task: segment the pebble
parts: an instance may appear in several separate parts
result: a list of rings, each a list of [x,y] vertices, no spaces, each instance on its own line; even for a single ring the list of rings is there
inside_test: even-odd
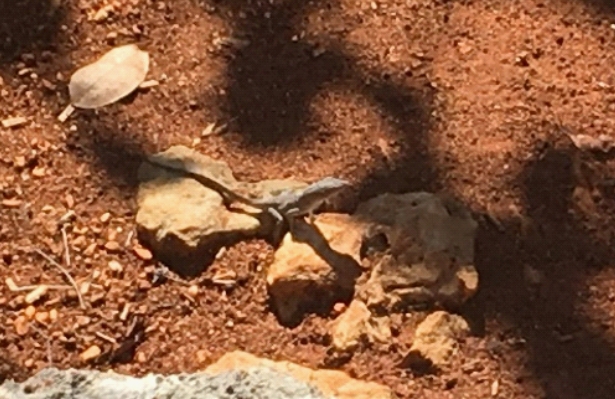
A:
[[[49,312],[49,318],[51,322],[56,321],[58,318],[58,311],[55,309],[51,309]]]
[[[94,253],[96,249],[97,245],[94,243],[92,244],[90,244],[83,252],[84,255],[87,256],[92,256]]]
[[[198,295],[199,291],[199,287],[196,285],[190,285],[187,291],[188,295],[194,298],[195,297]]]
[[[30,358],[24,361],[24,366],[28,368],[32,368],[30,367],[34,366],[34,360]]]
[[[46,294],[48,290],[48,286],[43,284],[39,286],[30,292],[25,296],[25,303],[30,304],[32,304],[39,300],[40,298]]]
[[[107,249],[109,251],[117,251],[121,249],[120,244],[116,241],[108,241],[105,245],[105,249]]]
[[[46,169],[43,167],[35,167],[31,172],[34,177],[44,177],[46,174]]]
[[[70,209],[74,207],[75,203],[74,197],[70,194],[67,194],[65,197],[65,203],[67,207],[68,208]]]
[[[5,283],[8,289],[13,292],[17,291],[19,288],[12,278],[10,277],[9,277],[5,279]]]
[[[8,118],[1,121],[1,123],[4,128],[8,128],[17,127],[25,124],[28,122],[27,118],[23,117],[11,117],[13,118]]]
[[[153,257],[152,253],[148,249],[138,246],[133,248],[134,251],[136,255],[140,258],[144,260],[149,260],[153,259]]]
[[[117,274],[121,274],[123,271],[123,267],[118,261],[112,260],[108,262],[108,266],[111,271]]]
[[[27,320],[26,316],[22,315],[18,316],[14,322],[15,332],[16,330],[17,335],[22,336],[26,335],[28,333],[29,329],[29,324]]]
[[[142,352],[138,352],[136,356],[136,359],[138,363],[143,363],[147,362],[147,356]]]
[[[24,314],[27,318],[31,320],[36,314],[36,309],[34,306],[30,305],[24,310]]]
[[[79,356],[82,361],[88,361],[93,359],[97,357],[102,353],[101,348],[96,345],[93,345],[81,353]]]
[[[100,221],[103,223],[107,223],[111,218],[111,214],[108,212],[107,212],[100,216]]]
[[[2,200],[2,206],[4,207],[11,208],[15,208],[19,207],[22,203],[22,201],[18,199],[6,199]]]
[[[44,324],[50,319],[50,315],[49,312],[43,311],[41,312],[37,312],[34,317],[34,319],[38,322],[42,324]]]

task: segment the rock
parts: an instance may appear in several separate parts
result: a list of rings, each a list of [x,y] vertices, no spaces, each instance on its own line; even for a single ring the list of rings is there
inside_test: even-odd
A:
[[[331,329],[332,343],[335,348],[341,351],[347,351],[355,349],[360,345],[362,341],[386,343],[391,339],[390,320],[386,317],[374,317],[364,303],[358,300],[352,301],[347,310],[332,323]]]
[[[213,258],[221,247],[228,246],[243,238],[271,235],[275,220],[270,214],[256,210],[232,211],[225,207],[221,196],[215,191],[190,178],[186,178],[179,173],[168,171],[145,162],[139,169],[138,211],[136,217],[139,239],[151,249],[159,260],[182,274],[194,274]],[[227,164],[210,158],[183,146],[174,146],[154,157],[171,165],[191,164],[204,175],[241,194],[253,193],[257,196],[268,196],[285,189],[304,187],[305,183],[286,180],[272,180],[254,184],[242,183],[236,180]]]
[[[404,194],[385,194],[359,205],[355,217],[374,222],[365,233],[364,246],[366,252],[376,254],[376,260],[368,281],[360,288],[359,298],[363,299],[370,308],[378,307],[394,311],[404,311],[409,307],[437,302],[447,306],[457,307],[474,295],[478,288],[478,274],[474,266],[474,241],[477,224],[466,209],[454,201],[434,194],[420,192]]]
[[[234,352],[224,356],[217,362],[203,372],[165,376],[152,374],[139,378],[112,372],[105,372],[85,370],[46,368],[20,384],[7,379],[0,387],[0,397],[16,399],[49,399],[61,397],[67,399],[104,399],[108,398],[141,399],[165,398],[170,399],[328,399],[391,399],[395,396],[388,387],[379,384],[352,379],[342,371],[324,370],[316,371],[287,362],[275,362],[265,359],[260,359],[244,352]]]
[[[441,368],[447,365],[458,348],[458,341],[464,338],[469,334],[470,330],[468,323],[460,316],[448,313],[444,311],[436,311],[428,316],[421,322],[417,328],[411,348],[404,358],[403,363],[405,366],[416,367],[422,367],[426,364],[430,366]]]
[[[39,285],[39,286],[28,293],[25,297],[25,303],[28,304],[32,304],[36,302],[40,299],[46,294],[48,290],[48,286],[43,284],[44,285]]]
[[[294,323],[305,307],[315,305],[331,308],[340,297],[351,296],[357,277],[361,274],[360,253],[364,226],[347,215],[337,214],[319,214],[314,221],[317,230],[306,224],[297,223],[295,237],[290,234],[286,235],[274,255],[274,259],[268,270],[267,277],[268,290],[274,302],[277,315],[282,323]]]
[[[242,351],[235,351],[223,355],[218,361],[206,368],[204,372],[217,374],[232,370],[249,370],[253,368],[266,368],[292,376],[298,380],[303,381],[318,388],[325,397],[340,399],[394,399],[394,393],[386,386],[372,382],[366,382],[352,378],[342,371],[324,369],[320,370],[315,370],[286,361],[274,361],[256,356]],[[284,396],[293,398],[296,396]]]
[[[102,352],[101,348],[96,345],[92,345],[87,349],[80,354],[79,356],[82,361],[86,362],[94,359],[98,357]]]

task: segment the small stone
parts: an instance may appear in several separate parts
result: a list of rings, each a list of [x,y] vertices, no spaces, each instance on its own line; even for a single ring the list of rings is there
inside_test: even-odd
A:
[[[196,285],[190,285],[190,286],[187,291],[188,295],[194,298],[198,295],[199,289],[200,288]]]
[[[74,197],[71,194],[67,194],[65,197],[65,203],[67,207],[69,209],[74,207],[75,203]]]
[[[156,80],[149,80],[142,82],[139,86],[140,89],[146,89],[158,86],[159,84],[160,86],[160,82]]]
[[[86,281],[82,283],[81,282],[80,288],[79,290],[82,295],[86,295],[89,292],[91,284],[87,281]]]
[[[92,256],[96,250],[97,244],[93,243],[94,244],[90,244],[83,252],[84,255],[87,256]]]
[[[26,316],[22,315],[16,318],[14,322],[15,332],[16,330],[17,335],[22,336],[26,335],[28,333],[29,329],[29,324],[27,319]]]
[[[111,218],[111,214],[108,212],[107,212],[100,216],[100,221],[103,223],[107,223]]]
[[[44,312],[38,312],[34,315],[34,319],[38,322],[42,324],[44,324],[49,320],[50,316],[49,312],[42,311]]]
[[[139,363],[146,363],[147,361],[147,356],[142,352],[138,352],[136,355],[136,361]]]
[[[43,284],[39,286],[30,292],[25,296],[25,302],[28,304],[32,304],[39,300],[40,298],[46,294],[48,290],[48,286]]]
[[[106,39],[109,41],[113,41],[118,38],[118,33],[116,32],[110,32],[106,35]]]
[[[30,305],[24,310],[24,314],[30,321],[36,314],[36,309],[34,306]]]
[[[11,277],[7,277],[5,280],[5,283],[8,289],[13,292],[18,291],[19,287],[17,285]]]
[[[23,156],[16,156],[13,162],[14,166],[18,168],[22,168],[26,166],[26,158]]]
[[[346,305],[342,302],[338,302],[334,304],[333,309],[334,313],[336,314],[340,314],[346,309]]]
[[[29,358],[24,361],[24,366],[28,368],[29,368],[33,367],[35,362],[34,361],[33,359]]]
[[[123,271],[123,267],[118,261],[112,260],[108,262],[108,266],[110,270],[116,274],[121,274]]]
[[[35,167],[31,172],[34,177],[44,177],[46,173],[46,169],[43,167]]]
[[[53,309],[49,311],[49,320],[52,321],[52,322],[57,320],[58,318],[58,311],[55,309]]]
[[[2,206],[8,208],[19,208],[17,207],[21,206],[22,202],[21,200],[14,198],[16,199],[6,199],[2,200]]]
[[[1,123],[3,127],[8,129],[9,128],[18,127],[27,123],[28,122],[27,118],[23,117],[13,117],[11,118],[3,119]]]
[[[94,21],[99,22],[104,22],[109,16],[109,10],[105,7],[103,7],[94,14],[93,19]]]
[[[120,250],[120,244],[116,241],[108,241],[105,245],[105,249],[109,250],[107,251],[115,252]]]
[[[138,246],[137,246],[133,248],[133,249],[136,255],[140,258],[144,260],[149,260],[153,259],[153,257],[152,253],[148,249]]]
[[[79,356],[82,361],[86,362],[98,357],[101,353],[102,353],[101,348],[96,345],[93,345],[81,353]]]

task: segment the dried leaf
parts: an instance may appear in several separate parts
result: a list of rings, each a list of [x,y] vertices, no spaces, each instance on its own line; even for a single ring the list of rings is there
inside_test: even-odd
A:
[[[79,69],[70,77],[69,90],[72,105],[79,108],[92,109],[101,107],[112,103],[126,96],[138,88],[147,75],[149,64],[149,54],[141,50],[134,44],[114,48],[93,63]]]

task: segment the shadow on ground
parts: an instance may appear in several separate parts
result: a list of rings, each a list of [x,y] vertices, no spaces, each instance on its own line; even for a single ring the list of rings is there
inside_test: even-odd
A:
[[[65,17],[65,13],[61,5],[57,1],[49,0],[0,0],[0,65],[7,63],[26,53],[39,53],[46,50],[53,51],[60,32],[61,25]]]
[[[477,241],[477,264],[481,278],[480,293],[469,306],[471,312],[486,318],[498,317],[509,323],[515,331],[510,334],[524,338],[528,369],[539,379],[548,399],[565,398],[611,398],[615,396],[615,348],[602,330],[595,328],[595,322],[583,315],[580,305],[588,295],[585,285],[586,278],[601,265],[609,264],[614,252],[608,248],[611,243],[599,241],[592,232],[586,229],[571,215],[573,192],[577,184],[573,167],[573,149],[568,145],[554,142],[539,146],[519,177],[519,183],[525,194],[525,213],[533,223],[533,227],[523,233],[510,221],[504,224],[508,227],[502,232],[482,225]],[[523,273],[526,267],[542,272],[545,277],[538,291],[531,290]]]

